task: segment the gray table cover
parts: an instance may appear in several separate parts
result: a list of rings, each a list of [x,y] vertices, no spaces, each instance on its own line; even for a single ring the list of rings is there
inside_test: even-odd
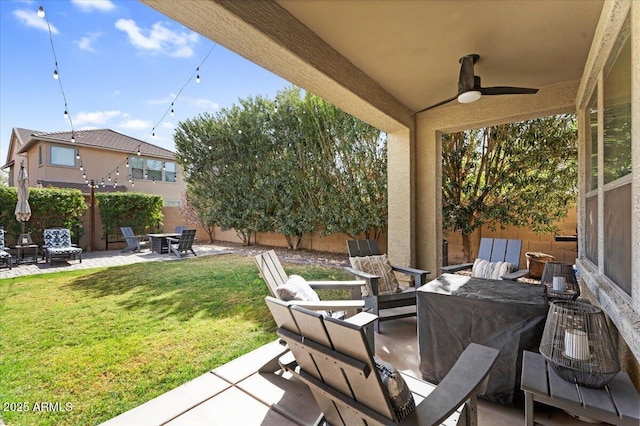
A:
[[[424,379],[437,385],[446,375],[465,348],[472,342],[499,349],[500,355],[490,374],[487,390],[483,398],[505,404],[513,404],[515,395],[520,396],[520,381],[523,350],[538,352],[548,308],[545,286],[498,280],[489,280],[451,274],[445,274],[417,289],[418,336],[420,355],[420,371]]]

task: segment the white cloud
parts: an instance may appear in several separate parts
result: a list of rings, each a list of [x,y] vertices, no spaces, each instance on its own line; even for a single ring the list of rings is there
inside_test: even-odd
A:
[[[162,128],[170,129],[174,129],[175,127],[175,125],[171,122],[163,122],[161,125]]]
[[[221,107],[220,106],[219,104],[211,100],[202,98],[197,98],[192,100],[193,104],[200,108],[207,110],[217,110]]]
[[[148,100],[148,103],[152,105],[163,104],[169,104],[176,98],[175,94],[171,94],[166,97],[161,99],[154,99]]]
[[[74,124],[78,126],[86,124],[104,125],[114,118],[119,117],[126,116],[121,111],[115,110],[109,111],[82,112],[81,112],[73,117]]]
[[[13,13],[20,23],[27,26],[45,31],[48,31],[47,19],[41,18],[37,16],[37,11],[33,10],[17,9]],[[49,23],[50,28],[52,34],[57,34],[60,32],[53,25]]]
[[[118,124],[119,128],[131,130],[143,130],[152,128],[153,124],[151,121],[139,119],[133,119],[129,120],[123,121]]]
[[[80,39],[73,42],[78,45],[79,49],[84,50],[90,52],[95,52],[92,45],[103,33],[89,33]]]
[[[149,29],[140,28],[134,20],[126,19],[119,19],[115,25],[116,29],[120,30],[128,34],[130,43],[139,50],[152,53],[163,54],[174,57],[190,57],[194,55],[193,46],[197,43],[199,39],[197,34],[192,32],[177,32],[165,27],[162,22],[157,22]]]
[[[115,9],[115,5],[109,0],[71,0],[71,2],[83,12],[91,12],[95,10],[101,12],[108,12]]]

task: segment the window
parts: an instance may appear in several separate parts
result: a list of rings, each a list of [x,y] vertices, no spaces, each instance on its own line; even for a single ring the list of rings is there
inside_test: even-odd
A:
[[[165,181],[170,182],[176,182],[176,164],[173,162],[165,162]]]
[[[143,179],[144,175],[144,159],[140,157],[130,157],[129,161],[130,165],[132,178],[139,180]]]
[[[146,162],[147,171],[147,175],[146,179],[156,181],[162,181],[162,171],[163,163],[159,160],[155,160],[147,159]]]
[[[59,146],[51,146],[51,159],[50,161],[52,165],[61,166],[66,166],[75,167],[75,150],[72,148],[63,147]]]
[[[38,147],[38,165],[42,165],[43,163],[42,147],[41,143]]]

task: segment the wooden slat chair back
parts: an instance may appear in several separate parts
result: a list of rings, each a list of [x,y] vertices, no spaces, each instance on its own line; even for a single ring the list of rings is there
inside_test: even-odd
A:
[[[266,283],[273,297],[277,297],[276,289],[287,282],[289,278],[278,258],[274,250],[270,250],[254,256],[255,261],[262,277]]]
[[[174,253],[178,257],[182,257],[182,254],[188,255],[189,250],[194,256],[198,256],[197,255],[193,248],[193,244],[195,240],[196,230],[194,229],[187,229],[183,230],[179,239],[171,238],[167,238],[169,245],[170,251]]]
[[[142,236],[133,234],[134,232],[131,227],[121,227],[121,232],[127,244],[127,246],[121,250],[121,252],[134,251],[140,251],[142,243]]]
[[[267,297],[266,302],[278,326],[277,333],[287,344],[295,358],[298,368],[290,364],[284,367],[309,386],[323,414],[316,424],[345,425],[390,425],[397,424],[436,425],[442,423],[457,411],[462,411],[461,422],[468,425],[477,424],[476,395],[484,392],[489,373],[499,354],[498,350],[472,343],[463,353],[450,372],[437,387],[402,374],[419,404],[402,422],[398,419],[379,374],[365,332],[366,326],[355,319],[359,315],[374,317],[367,313],[358,314],[349,322],[326,317],[298,306],[290,306],[276,299]]]
[[[292,301],[292,303],[304,306],[309,309],[319,310],[339,318],[347,317],[361,311],[365,307],[365,302],[360,299],[360,287],[366,283],[362,280],[349,280],[345,281],[335,280],[329,281],[306,281],[312,289],[316,290],[321,289],[329,289],[346,290],[350,292],[351,299],[339,300],[299,301]],[[259,270],[261,276],[266,283],[273,297],[279,298],[277,291],[278,287],[285,285],[289,279],[288,275],[285,271],[274,250],[269,250],[253,257]]]
[[[381,310],[412,306],[416,306],[416,300],[415,289],[426,283],[428,271],[413,268],[391,265],[392,271],[398,272],[410,276],[409,288],[405,289],[401,293],[389,294],[379,294],[378,287],[379,276],[373,275],[366,271],[361,271],[347,266],[346,270],[359,278],[365,279],[369,281],[369,286],[372,290],[369,295],[362,294],[365,305],[374,315],[379,316],[374,325],[375,332],[380,332],[380,322],[414,316],[416,315],[416,310],[406,309],[403,311],[397,311],[393,314],[387,314],[381,315]],[[347,240],[347,246],[350,259],[355,257],[378,256],[382,254],[377,240],[366,239],[364,240]]]
[[[520,255],[522,247],[522,240],[516,239],[504,239],[482,238],[481,239],[477,258],[493,262],[510,262],[513,266],[513,272],[502,277],[504,279],[509,279],[513,280],[528,275],[528,269],[519,269],[520,263]],[[441,268],[441,273],[452,273],[470,269],[473,267],[473,263],[465,263],[463,264],[446,266]]]

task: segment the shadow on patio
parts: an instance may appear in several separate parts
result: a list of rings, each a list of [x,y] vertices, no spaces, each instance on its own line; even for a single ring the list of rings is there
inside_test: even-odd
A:
[[[321,412],[306,385],[291,379],[285,374],[278,373],[277,358],[286,352],[283,346],[274,341],[205,374],[136,408],[122,414],[103,424],[108,426],[123,425],[203,424],[212,425],[312,425]],[[415,317],[386,322],[382,334],[375,334],[376,356],[393,364],[404,373],[420,378],[419,357]],[[524,410],[522,406],[506,406],[479,399],[478,423],[482,425],[501,426],[519,425],[524,423]],[[581,421],[574,419],[562,411],[542,406],[536,406],[535,423],[541,425],[585,425]]]

